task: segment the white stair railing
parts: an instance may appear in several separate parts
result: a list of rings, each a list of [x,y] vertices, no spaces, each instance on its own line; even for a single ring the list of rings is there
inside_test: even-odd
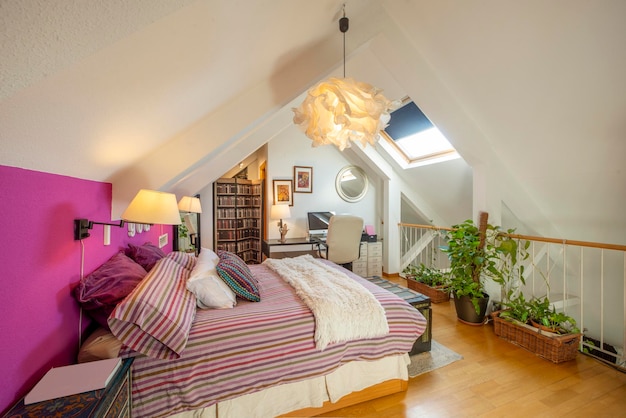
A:
[[[527,298],[548,296],[555,308],[575,318],[584,335],[581,344],[581,351],[587,352],[626,372],[626,356],[624,350],[626,346],[626,246],[512,234],[504,234],[519,240],[530,241],[529,257],[525,262],[524,276],[526,284],[519,287]],[[410,264],[418,265],[423,263],[429,268],[448,269],[447,256],[440,248],[445,242],[442,237],[450,228],[399,223],[401,241],[400,246],[401,251],[400,258],[401,271]]]

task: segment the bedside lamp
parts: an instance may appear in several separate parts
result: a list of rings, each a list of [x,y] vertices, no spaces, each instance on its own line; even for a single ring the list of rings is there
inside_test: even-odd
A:
[[[279,226],[279,231],[281,235],[280,242],[285,244],[286,240],[285,236],[288,231],[287,223],[283,223],[283,219],[290,218],[290,210],[288,205],[272,205],[270,212],[270,219],[274,220],[278,219],[280,221],[276,224]]]
[[[183,196],[178,203],[178,207],[181,212],[196,213],[202,213],[200,199],[196,197],[186,196]]]

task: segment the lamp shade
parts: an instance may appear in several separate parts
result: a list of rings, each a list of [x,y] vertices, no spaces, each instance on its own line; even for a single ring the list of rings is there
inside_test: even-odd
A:
[[[176,225],[181,224],[180,214],[178,208],[175,194],[151,190],[141,189],[133,199],[122,215],[122,219],[127,222],[149,224],[153,224]]]
[[[293,120],[313,142],[313,146],[332,144],[336,145],[341,151],[351,146],[351,142],[359,142],[365,147],[368,143],[374,145],[379,137],[380,131],[386,127],[390,119],[390,110],[393,104],[376,88],[369,84],[355,81],[351,78],[341,79],[332,77],[320,83],[309,90],[307,96],[299,108],[293,108],[294,116]]]
[[[290,218],[290,210],[288,205],[272,205],[270,211],[270,218],[273,219],[285,219]]]
[[[198,213],[202,213],[200,199],[196,197],[186,196],[183,196],[178,203],[178,207],[181,212]]]

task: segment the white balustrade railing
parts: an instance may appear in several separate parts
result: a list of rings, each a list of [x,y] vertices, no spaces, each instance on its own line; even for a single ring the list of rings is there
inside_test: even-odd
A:
[[[504,234],[521,241],[531,241],[528,250],[529,257],[523,261],[525,284],[518,283],[519,291],[523,292],[526,298],[547,296],[555,308],[574,318],[584,335],[581,344],[581,351],[590,352],[622,370],[626,370],[626,356],[624,352],[626,345],[626,246],[512,234]],[[417,266],[422,264],[445,271],[449,266],[447,254],[441,251],[441,247],[446,245],[445,235],[450,228],[400,223],[400,272],[410,264]],[[494,300],[499,300],[494,294],[500,295],[499,287],[494,291],[493,283],[489,292]]]

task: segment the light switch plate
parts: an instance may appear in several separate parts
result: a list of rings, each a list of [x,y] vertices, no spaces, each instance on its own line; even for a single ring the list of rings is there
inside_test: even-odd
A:
[[[163,248],[164,246],[168,244],[168,234],[166,233],[164,234],[159,236],[159,248]]]

